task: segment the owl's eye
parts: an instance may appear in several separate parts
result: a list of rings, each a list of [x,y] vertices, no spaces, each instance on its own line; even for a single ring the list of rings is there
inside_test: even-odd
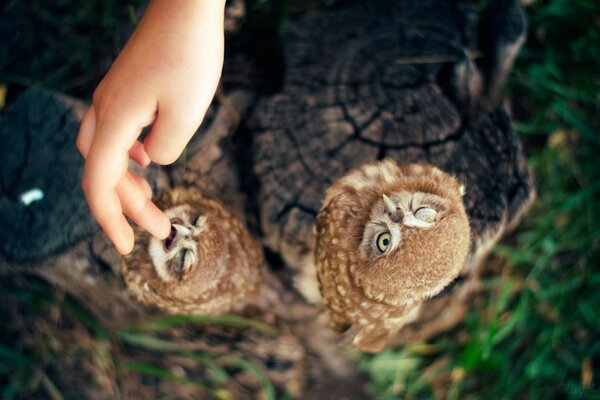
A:
[[[383,253],[386,250],[390,243],[392,237],[390,232],[383,232],[377,237],[376,244],[379,251]]]
[[[435,222],[435,219],[437,215],[437,211],[432,208],[428,207],[420,207],[415,211],[414,215],[417,219],[430,223]]]
[[[175,272],[180,276],[185,272],[187,272],[191,267],[193,263],[193,256],[192,252],[186,249],[182,249],[179,254],[179,257],[177,258],[175,268],[176,266]]]
[[[190,220],[194,226],[198,226],[201,221],[203,216],[201,213],[196,213],[198,214],[193,214],[190,219]]]

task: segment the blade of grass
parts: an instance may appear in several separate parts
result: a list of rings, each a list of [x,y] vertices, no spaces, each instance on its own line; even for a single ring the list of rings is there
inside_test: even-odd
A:
[[[160,339],[152,336],[139,334],[130,332],[117,332],[116,335],[119,339],[129,344],[151,350],[166,351],[168,352],[173,351],[180,351],[182,347],[166,340]]]
[[[188,357],[197,361],[204,365],[211,373],[214,379],[216,384],[222,385],[227,383],[230,378],[230,375],[210,357],[204,353],[195,352],[188,355]]]
[[[266,400],[275,400],[276,396],[275,389],[270,379],[265,372],[250,362],[246,360],[237,357],[231,356],[225,356],[224,358],[232,365],[252,373],[258,377],[262,390],[262,392]]]
[[[182,383],[190,384],[201,389],[205,392],[209,391],[205,386],[191,379],[176,375],[167,370],[148,364],[131,361],[129,360],[118,359],[114,361],[117,366],[146,375],[170,380]]]

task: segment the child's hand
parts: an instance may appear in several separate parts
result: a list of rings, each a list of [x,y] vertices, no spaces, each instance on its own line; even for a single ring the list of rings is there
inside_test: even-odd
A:
[[[93,103],[82,120],[76,146],[86,159],[82,184],[90,209],[106,234],[114,243],[120,253],[125,254],[132,250],[134,242],[133,232],[123,214],[156,237],[166,238],[170,230],[170,221],[151,201],[151,189],[146,181],[128,171],[127,166],[129,157],[145,166],[152,161],[161,164],[169,164],[176,160],[200,124],[215,92],[220,77],[223,59],[223,13],[225,0],[153,0],[149,6],[138,27],[94,93]],[[142,144],[138,139],[142,128],[154,122],[153,127]]]

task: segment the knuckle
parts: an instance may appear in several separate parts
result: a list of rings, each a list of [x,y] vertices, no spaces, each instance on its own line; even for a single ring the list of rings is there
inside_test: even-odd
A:
[[[100,83],[98,87],[94,90],[92,97],[92,102],[94,105],[94,106],[98,104],[102,101],[103,96],[102,83]]]
[[[106,95],[97,89],[93,96],[93,100],[94,110],[98,118],[102,119],[113,114],[117,107],[117,101],[118,96],[112,95]]]
[[[201,113],[195,111],[202,109],[202,105],[198,104],[189,110],[188,109],[178,108],[176,112],[173,112],[171,116],[174,124],[179,125],[180,131],[190,135],[194,133],[202,121],[202,117]]]
[[[114,101],[110,99],[103,98],[103,99],[98,101],[94,103],[94,108],[97,115],[99,119],[104,119],[112,114],[115,107],[114,105]]]

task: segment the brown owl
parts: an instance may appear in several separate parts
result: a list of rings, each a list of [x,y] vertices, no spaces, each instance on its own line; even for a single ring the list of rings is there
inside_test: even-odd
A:
[[[438,293],[457,276],[466,258],[470,241],[469,225],[462,201],[462,187],[453,177],[430,165],[412,164],[401,166],[390,160],[360,166],[335,182],[327,191],[323,206],[317,218],[315,260],[321,293],[330,312],[333,326],[352,346],[368,352],[379,352],[387,343],[390,336],[417,315],[419,304]]]
[[[136,243],[133,251],[122,258],[121,271],[130,290],[138,300],[146,304],[154,305],[173,313],[205,315],[212,315],[233,311],[240,311],[247,304],[255,301],[261,286],[263,274],[263,259],[261,250],[241,223],[217,201],[206,198],[195,190],[175,189],[158,195],[155,201],[171,220],[171,234],[164,240],[158,240],[140,229],[135,229]]]

